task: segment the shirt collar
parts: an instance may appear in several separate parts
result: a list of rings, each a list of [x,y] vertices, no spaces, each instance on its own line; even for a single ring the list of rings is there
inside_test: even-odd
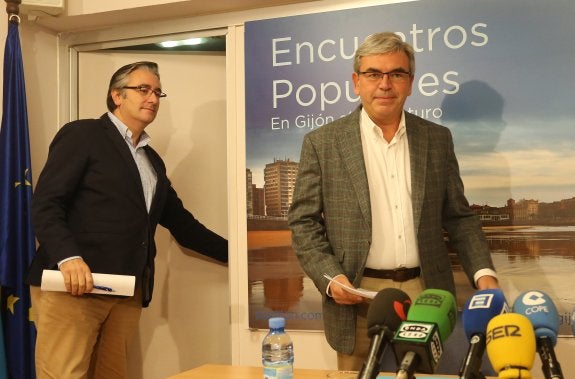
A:
[[[115,126],[122,137],[132,146],[131,141],[132,137],[132,133],[126,125],[118,118],[111,112],[108,111],[107,114],[110,119]],[[136,148],[142,147],[148,145],[152,138],[143,130]]]
[[[365,133],[369,132],[376,135],[381,138],[383,138],[383,133],[379,127],[373,122],[363,107],[362,107],[360,119],[360,125],[364,130]],[[405,135],[406,130],[405,111],[402,111],[402,113],[398,129],[392,141],[397,140],[401,138]]]

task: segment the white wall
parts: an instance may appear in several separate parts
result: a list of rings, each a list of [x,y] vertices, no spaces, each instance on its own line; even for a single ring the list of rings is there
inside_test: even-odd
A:
[[[231,363],[246,365],[260,365],[260,344],[264,332],[249,330],[247,316],[247,267],[246,250],[244,185],[245,161],[243,90],[243,42],[242,25],[244,21],[255,19],[277,17],[315,11],[323,11],[394,2],[390,1],[348,1],[332,0],[300,5],[265,9],[166,22],[160,21],[154,24],[123,26],[91,33],[87,32],[61,36],[60,41],[63,45],[98,44],[107,41],[141,35],[176,33],[187,31],[202,30],[229,26],[226,87],[227,97],[227,140],[219,142],[227,144],[228,234],[230,242],[229,299],[220,299],[222,303],[229,302],[231,318],[229,326],[231,333]],[[56,114],[59,107],[66,109],[68,89],[67,78],[57,76],[66,73],[56,69],[68,68],[67,51],[56,51],[58,40],[56,35],[31,24],[25,24],[21,29],[21,34],[26,72],[33,169],[33,175],[36,179],[46,157],[48,144],[59,126],[60,120],[68,116],[64,113]],[[166,346],[163,339],[156,338],[155,330],[169,331],[170,327],[164,322],[169,319],[160,314],[168,309],[171,314],[180,310],[163,306],[175,300],[161,290],[156,293],[152,307],[144,312],[145,317],[157,318],[157,322],[141,332],[139,354],[146,366],[142,378],[161,378],[159,371],[173,369],[175,362],[164,362],[153,359],[155,351],[171,351],[175,348],[187,350],[180,355],[194,354],[199,345],[199,341]],[[290,332],[296,347],[296,367],[335,368],[335,355],[327,345],[321,332]],[[567,378],[575,375],[575,364],[572,360],[575,349],[575,339],[560,339],[556,351]],[[189,259],[167,245],[171,265],[195,265],[196,261]],[[185,287],[190,279],[185,274],[173,277],[174,281],[169,283],[170,289],[180,286]],[[173,174],[181,181],[188,169],[194,169],[195,161],[188,166],[182,166]],[[174,146],[174,155],[185,156],[188,147]],[[536,363],[533,370],[533,378],[542,378],[540,364]],[[219,355],[210,353],[205,362],[219,362]],[[220,272],[208,273],[208,269],[221,270],[205,264],[206,275],[224,275]],[[210,317],[205,317],[205,324],[212,328],[215,324]],[[2,20],[0,28],[5,38],[6,21]],[[72,0],[88,4],[94,0]],[[158,239],[168,238],[160,232]],[[147,372],[152,365],[158,368]],[[165,283],[157,283],[165,290]],[[168,145],[162,142],[164,152]],[[189,187],[190,192],[197,191]],[[223,334],[228,333],[226,327]]]

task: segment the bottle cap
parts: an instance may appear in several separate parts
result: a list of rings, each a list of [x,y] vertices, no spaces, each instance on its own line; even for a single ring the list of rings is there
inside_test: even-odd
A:
[[[273,317],[275,318],[271,318],[268,320],[269,328],[273,329],[284,328],[285,326],[285,319],[282,317]]]

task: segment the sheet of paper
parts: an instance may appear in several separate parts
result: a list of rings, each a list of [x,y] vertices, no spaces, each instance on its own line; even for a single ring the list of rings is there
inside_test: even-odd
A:
[[[345,285],[334,280],[333,279],[333,278],[326,274],[324,274],[324,277],[329,280],[332,283],[340,286],[346,291],[366,298],[373,299],[377,293],[377,291],[373,291],[360,288],[353,288]]]
[[[135,285],[135,276],[92,273],[94,282],[94,286],[98,286],[106,289],[101,289],[93,288],[92,294],[114,295],[127,296],[133,296]],[[56,270],[44,270],[42,275],[41,290],[46,291],[58,291],[65,292],[66,290],[63,277],[60,271]]]

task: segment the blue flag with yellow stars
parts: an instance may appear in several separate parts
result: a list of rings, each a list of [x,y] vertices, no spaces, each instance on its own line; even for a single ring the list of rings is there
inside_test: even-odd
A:
[[[9,378],[16,379],[35,378],[34,360],[35,328],[29,317],[31,306],[29,287],[25,283],[25,276],[35,252],[35,240],[32,228],[30,211],[32,194],[31,166],[24,75],[19,34],[19,17],[11,14],[9,23],[4,55],[3,87],[3,109],[0,133],[0,271],[1,315],[4,332],[4,343]]]
[[[7,369],[7,365],[5,351],[4,345],[3,326],[2,318],[0,316],[0,379],[6,379],[8,378]]]

